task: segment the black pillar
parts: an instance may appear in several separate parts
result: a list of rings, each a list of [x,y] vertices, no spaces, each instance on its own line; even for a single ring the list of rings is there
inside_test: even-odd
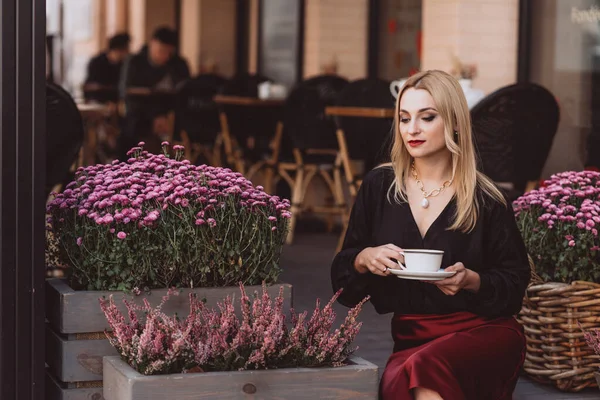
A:
[[[529,70],[530,68],[531,46],[531,0],[519,0],[518,31],[518,45],[517,82],[529,82],[530,76]]]
[[[250,32],[249,28],[250,8],[250,3],[246,0],[236,0],[236,20],[235,27],[236,31],[235,58],[235,74],[240,75],[248,73],[249,53],[249,36]]]
[[[369,0],[368,5],[368,52],[367,56],[368,62],[368,72],[367,74],[369,78],[378,78],[379,72],[378,70],[379,66],[379,30],[380,8],[380,0]]]
[[[44,191],[45,147],[44,138],[45,102],[45,0],[0,0],[0,96],[0,144],[0,163],[1,167],[0,188],[0,400],[38,400],[44,398],[44,310],[43,293],[45,275],[44,270],[44,214],[45,206]]]

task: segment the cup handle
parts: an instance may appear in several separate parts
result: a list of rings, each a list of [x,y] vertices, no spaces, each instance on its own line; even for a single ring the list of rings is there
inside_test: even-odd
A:
[[[401,270],[405,270],[406,268],[398,259],[397,262],[399,265]],[[401,252],[398,253],[403,256],[404,258],[405,254],[402,250]]]

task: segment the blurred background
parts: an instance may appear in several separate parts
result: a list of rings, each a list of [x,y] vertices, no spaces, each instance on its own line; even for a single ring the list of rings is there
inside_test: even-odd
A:
[[[189,161],[233,168],[271,192],[291,199],[295,209],[290,244],[297,221],[309,221],[314,216],[329,231],[342,229],[365,172],[388,159],[395,97],[405,78],[421,70],[441,69],[454,75],[464,90],[471,113],[475,141],[482,169],[514,198],[535,187],[552,174],[568,170],[597,169],[600,162],[600,0],[47,0],[47,88],[48,125],[47,192],[63,188],[77,167],[126,159],[128,150],[142,140],[151,152],[159,151],[162,140],[184,145]]]
[[[130,51],[134,55],[149,41],[156,28],[166,26],[174,29],[178,36],[177,51],[187,62],[192,76],[205,72],[215,72],[227,79],[242,73],[258,73],[290,88],[297,82],[324,73],[335,73],[349,80],[369,77],[390,80],[400,79],[422,69],[454,70],[457,61],[473,66],[472,87],[487,95],[502,87],[518,82],[534,82],[542,85],[555,96],[560,107],[560,123],[542,175],[597,164],[596,145],[590,138],[599,127],[593,106],[598,100],[598,67],[600,28],[600,2],[592,0],[318,0],[47,0],[47,33],[49,78],[63,87],[78,101],[82,99],[89,61],[108,48],[110,37],[120,33],[130,34]]]

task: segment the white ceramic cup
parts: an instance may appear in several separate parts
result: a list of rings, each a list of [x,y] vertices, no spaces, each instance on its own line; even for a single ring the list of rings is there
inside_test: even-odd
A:
[[[409,271],[428,272],[436,272],[440,270],[444,252],[440,250],[414,249],[404,249],[400,254],[404,256],[404,265],[398,261],[398,262],[402,269]]]
[[[267,81],[258,85],[258,95],[259,99],[268,99],[271,95],[272,86],[271,82]]]
[[[400,91],[407,79],[398,79],[400,80],[395,80],[390,83],[390,91],[394,98],[397,98]]]

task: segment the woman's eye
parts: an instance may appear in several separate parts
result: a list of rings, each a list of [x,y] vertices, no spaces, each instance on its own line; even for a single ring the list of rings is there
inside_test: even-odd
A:
[[[433,121],[435,117],[436,116],[429,116],[427,117],[423,117],[423,120],[429,122]]]
[[[408,123],[409,121],[409,119],[407,118],[400,118],[401,123]]]

